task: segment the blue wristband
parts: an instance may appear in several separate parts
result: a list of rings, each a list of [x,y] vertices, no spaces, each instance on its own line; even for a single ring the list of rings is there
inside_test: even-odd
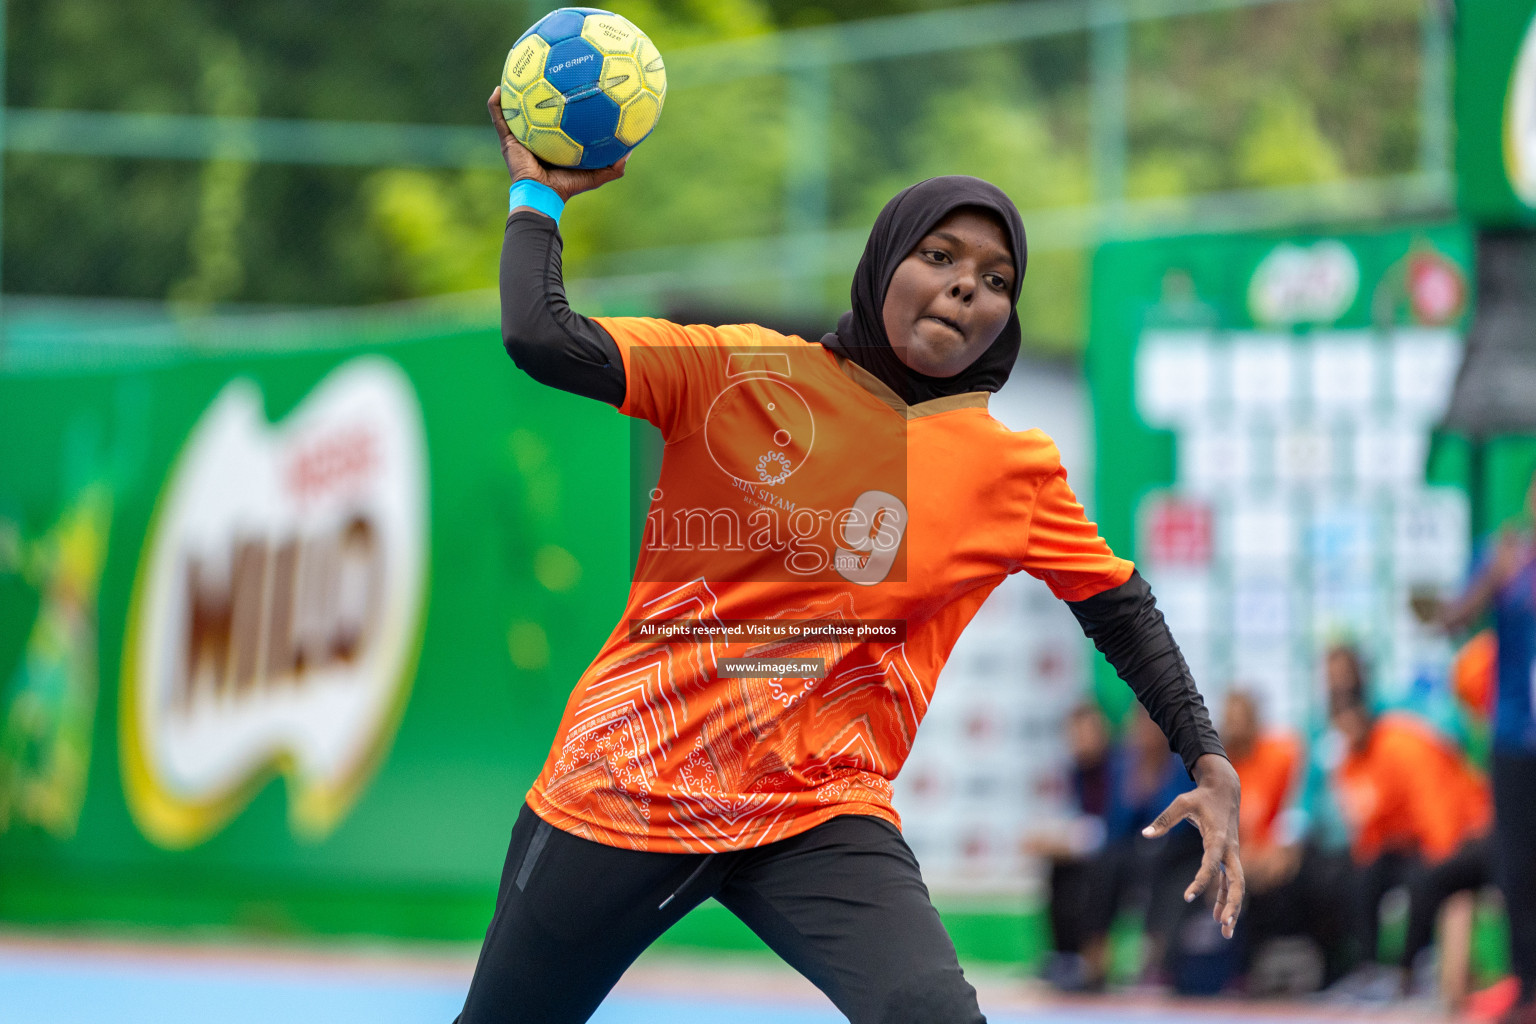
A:
[[[524,205],[546,215],[558,223],[565,204],[558,194],[551,188],[539,182],[528,179],[523,179],[514,183],[509,190],[509,211]]]

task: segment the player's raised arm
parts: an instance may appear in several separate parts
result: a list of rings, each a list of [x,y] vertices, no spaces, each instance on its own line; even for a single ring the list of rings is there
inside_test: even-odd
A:
[[[558,219],[565,203],[573,196],[622,176],[628,155],[609,167],[590,170],[546,166],[513,136],[502,112],[499,86],[489,97],[488,108],[500,139],[502,154],[513,183],[500,266],[503,346],[519,368],[541,383],[619,406],[625,401],[626,383],[622,360],[614,340],[601,326],[571,310],[564,292]]]

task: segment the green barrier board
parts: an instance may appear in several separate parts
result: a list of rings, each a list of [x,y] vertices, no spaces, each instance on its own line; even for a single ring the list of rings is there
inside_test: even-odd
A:
[[[258,331],[244,355],[151,345],[123,367],[125,345],[78,345],[73,369],[34,346],[0,376],[0,445],[0,920],[15,924],[143,929],[231,928],[260,935],[369,934],[477,941],[488,922],[510,827],[551,741],[570,687],[621,613],[631,566],[631,493],[657,455],[644,429],[603,406],[538,385],[510,366],[492,330],[341,328],[347,346],[314,347],[334,330],[298,321],[291,332]],[[962,957],[1014,961],[1038,956],[1044,925],[1027,907],[946,911]],[[663,945],[765,953],[766,947],[719,905],[707,903],[673,929]],[[309,346],[306,350],[251,354],[274,343]]]
[[[1477,0],[1456,5],[1456,158],[1460,212],[1471,221],[1486,226],[1536,224],[1536,3],[1531,0]]]
[[[493,330],[394,337],[363,347],[270,354],[180,354],[131,368],[10,370],[0,382],[0,628],[0,916],[16,920],[108,920],[471,936],[483,931],[512,820],[545,755],[571,685],[620,613],[627,579],[629,423],[610,409],[538,385],[511,367]]]

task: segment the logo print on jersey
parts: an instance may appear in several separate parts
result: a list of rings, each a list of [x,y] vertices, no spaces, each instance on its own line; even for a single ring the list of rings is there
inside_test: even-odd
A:
[[[815,439],[815,420],[808,404],[791,383],[791,362],[787,352],[732,353],[727,360],[727,382],[712,403],[706,416],[705,439],[711,457],[722,472],[737,480],[776,485],[783,483],[810,458]]]
[[[905,502],[905,420],[878,416],[872,431],[867,408],[819,405],[816,414],[806,396],[830,370],[821,349],[763,348],[728,351],[716,365],[723,371],[698,429],[681,438],[678,457],[695,467],[688,477],[651,490],[641,549],[662,557],[640,561],[642,578],[673,581],[701,578],[716,580],[814,579],[874,586],[897,570],[908,517]],[[701,442],[706,460],[684,453]],[[676,353],[677,361],[697,361],[696,354]],[[652,351],[650,357],[667,360],[673,353]]]

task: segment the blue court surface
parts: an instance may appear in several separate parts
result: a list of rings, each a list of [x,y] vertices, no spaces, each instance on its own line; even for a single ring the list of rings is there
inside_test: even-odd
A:
[[[351,950],[133,944],[57,938],[39,939],[12,934],[0,937],[0,1020],[8,1024],[186,1024],[216,1021],[225,1024],[365,1024],[449,1023],[459,1009],[473,964],[474,950],[403,954],[394,950]],[[599,1024],[838,1024],[844,1020],[819,993],[783,966],[755,958],[751,961],[647,959],[636,966],[592,1019]],[[1410,1015],[1358,1015],[1321,1007],[1287,1007],[1270,1004],[1141,1002],[1123,997],[1102,1001],[1055,1001],[1015,978],[982,976],[977,979],[989,1020],[996,1024],[1230,1024],[1263,1021],[1323,1024],[1345,1020],[1399,1021]]]

